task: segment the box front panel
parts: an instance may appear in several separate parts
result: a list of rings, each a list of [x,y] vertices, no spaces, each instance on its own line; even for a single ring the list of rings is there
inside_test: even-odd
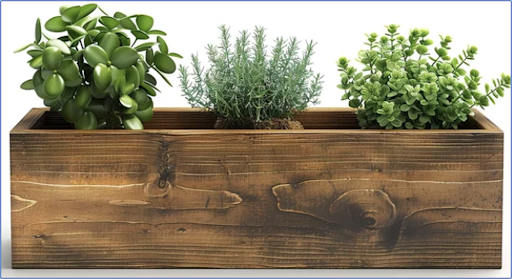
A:
[[[503,141],[501,133],[299,133],[207,133],[70,134],[62,133],[11,134],[11,158],[13,241],[13,268],[178,267],[275,268],[288,267],[317,268],[441,268],[446,267],[497,268],[501,267],[501,237],[503,157]]]

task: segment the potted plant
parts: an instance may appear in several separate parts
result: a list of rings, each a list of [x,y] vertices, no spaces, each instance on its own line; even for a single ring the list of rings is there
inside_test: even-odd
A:
[[[143,129],[143,121],[149,121],[153,115],[153,103],[151,97],[156,95],[156,79],[148,72],[153,69],[171,86],[165,75],[172,73],[177,69],[172,57],[182,57],[175,53],[170,53],[164,38],[165,32],[153,28],[153,18],[146,15],[127,16],[119,11],[110,16],[95,4],[88,4],[83,6],[61,6],[59,15],[52,18],[45,23],[45,27],[48,31],[66,34],[57,38],[50,38],[42,32],[40,20],[36,20],[35,41],[15,51],[19,52],[27,49],[30,56],[29,65],[36,70],[32,78],[21,85],[22,89],[33,90],[44,100],[44,104],[52,110],[61,112],[65,120],[78,129],[115,128],[121,127],[127,129]],[[156,42],[136,43],[150,39],[150,35],[157,35]],[[98,8],[104,14],[99,16],[90,15]],[[153,49],[157,44],[159,48],[155,53]],[[42,41],[43,34],[47,41]],[[145,59],[141,52],[146,54]],[[131,20],[135,18],[136,24]]]
[[[142,132],[118,129],[85,131],[72,129],[59,113],[43,109],[33,109],[10,133],[13,268],[160,268],[173,267],[256,268],[499,268],[501,264],[501,240],[503,157],[503,132],[476,110],[460,109],[469,116],[463,123],[460,114],[446,126],[441,120],[453,118],[447,104],[437,106],[438,110],[427,121],[412,119],[405,110],[395,116],[395,107],[411,101],[391,94],[373,96],[368,83],[384,88],[385,72],[375,73],[386,58],[370,59],[370,76],[359,74],[341,59],[342,81],[352,105],[365,113],[349,108],[312,108],[299,112],[316,99],[320,89],[320,77],[309,70],[313,43],[307,43],[305,54],[297,56],[295,47],[283,48],[294,41],[277,40],[272,52],[266,55],[263,30],[257,28],[251,45],[248,32],[242,32],[231,51],[227,28],[222,28],[221,48],[209,47],[210,68],[204,71],[194,55],[192,75],[184,68],[180,69],[184,94],[196,108],[155,108],[153,118],[145,123]],[[429,44],[426,38],[417,39],[415,30],[392,55],[403,53],[397,65],[412,75],[406,80],[422,82],[414,77],[415,65],[424,70],[422,59],[412,61],[410,50],[423,52],[419,46]],[[378,106],[375,113],[385,116],[394,128],[403,128],[409,122],[416,128],[449,128],[456,123],[458,129],[368,129],[389,125],[368,113]],[[387,35],[388,39],[379,39],[386,50],[399,38]],[[430,103],[424,105],[417,99],[408,106],[428,107],[433,99],[424,96]],[[506,88],[510,79],[504,76],[496,86]],[[299,121],[304,129],[291,129],[293,121]],[[466,85],[475,101],[475,89]],[[453,91],[465,92],[454,84]],[[479,96],[477,105],[486,104]],[[395,120],[404,118],[400,127]],[[467,106],[470,98],[462,97]]]

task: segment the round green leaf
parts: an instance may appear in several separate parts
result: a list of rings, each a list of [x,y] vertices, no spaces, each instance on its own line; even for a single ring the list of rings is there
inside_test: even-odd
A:
[[[153,103],[151,98],[149,97],[148,97],[145,103],[141,104],[139,104],[139,111],[142,110],[146,110],[146,109],[151,107],[152,109],[153,107]]]
[[[60,5],[59,12],[61,16],[64,12],[64,11],[68,9],[70,7],[67,5],[62,5],[61,7]]]
[[[127,115],[123,117],[123,124],[125,129],[130,130],[141,130],[143,129],[143,125],[142,123],[137,116],[133,115]]]
[[[71,52],[67,44],[61,40],[51,39],[46,42],[46,47],[52,46],[58,48],[62,53],[66,55],[70,55],[71,53]]]
[[[54,98],[56,99],[44,99],[44,102],[43,102],[46,107],[53,107],[59,104],[60,106],[60,102],[59,98]]]
[[[146,81],[153,85],[154,86],[158,85],[157,84],[157,82],[155,78],[151,74],[147,73],[146,73],[145,77],[145,81]]]
[[[130,46],[131,42],[130,38],[123,33],[118,33],[118,36],[122,46]]]
[[[66,29],[68,33],[70,38],[75,39],[83,36],[88,35],[88,32],[84,29],[82,27],[71,25],[72,26],[67,26]]]
[[[108,60],[108,56],[104,49],[97,45],[90,45],[86,47],[84,52],[84,56],[87,62],[93,67],[100,63],[105,64],[107,64]]]
[[[85,111],[79,121],[75,123],[75,127],[76,129],[85,130],[96,130],[98,125],[96,116],[91,112],[89,111]]]
[[[153,25],[153,18],[149,16],[145,15],[138,15],[136,19],[137,25],[141,31],[150,31]]]
[[[44,90],[49,97],[54,98],[60,96],[64,90],[65,86],[63,78],[58,74],[52,74],[51,76],[47,78],[44,82]]]
[[[44,67],[50,70],[56,70],[61,66],[62,60],[62,54],[60,50],[58,48],[50,46],[51,47],[48,47],[43,51],[42,60]]]
[[[180,55],[176,53],[169,53],[169,56],[178,58],[182,59],[184,58]]]
[[[52,99],[52,97],[51,97],[45,92],[44,87],[44,83],[41,83],[35,87],[35,91],[38,96],[42,99]]]
[[[121,93],[125,95],[129,95],[135,88],[134,84],[132,83],[126,83],[126,84]]]
[[[159,44],[159,48],[161,53],[166,54],[168,53],[168,47],[165,41],[159,36],[157,37],[157,41]]]
[[[126,95],[122,95],[119,99],[121,104],[122,105],[127,108],[132,108],[130,107],[134,106],[135,100],[133,100],[130,96]]]
[[[42,65],[42,56],[39,56],[34,58],[29,61],[29,64],[32,68],[37,69],[41,67]]]
[[[115,18],[120,19],[128,17],[123,13],[121,12],[116,12],[114,15]]]
[[[78,86],[82,83],[82,79],[80,75],[80,71],[77,64],[74,61],[69,59],[64,59],[59,69],[57,70],[59,75],[61,75],[65,82],[65,86],[70,87],[74,87]]]
[[[61,14],[62,16],[62,20],[68,23],[74,23],[78,16],[80,12],[81,8],[80,6],[74,6],[64,10]]]
[[[138,89],[129,95],[134,100],[140,105],[142,105],[146,103],[149,97],[148,96],[146,91],[142,89]]]
[[[77,20],[81,19],[92,13],[97,7],[97,5],[93,3],[89,4],[87,4],[81,7],[80,10],[80,11],[77,17]]]
[[[74,99],[70,99],[65,103],[64,104],[62,108],[62,114],[64,118],[67,122],[74,123],[78,122],[82,116],[84,111],[83,110],[83,109],[79,107]]]
[[[112,79],[112,72],[111,68],[101,63],[100,63],[94,68],[93,77],[94,82],[99,89],[108,87],[111,83]]]
[[[133,65],[127,68],[126,69],[126,82],[129,83],[133,83],[135,88],[139,87],[141,79],[140,80],[140,75],[138,70],[137,67]]]
[[[132,30],[131,32],[137,39],[142,40],[149,39],[149,37],[147,33],[143,31],[139,30]]]
[[[57,16],[52,18],[45,23],[45,28],[50,31],[55,32],[62,32],[66,30],[66,26],[69,24],[64,21],[63,21],[61,16]]]
[[[95,28],[98,21],[97,18],[95,18],[85,24],[84,27],[85,30],[90,31],[94,30],[94,28]],[[89,32],[87,33],[90,35],[92,35]],[[99,34],[99,32],[97,29],[96,32],[97,30]]]
[[[42,78],[45,80],[50,77],[50,76],[54,74],[54,71],[47,69],[42,69],[41,74]]]
[[[24,90],[30,90],[35,89],[34,85],[32,81],[32,79],[26,81],[21,84],[20,88]]]
[[[176,68],[175,62],[168,55],[158,52],[156,52],[154,59],[155,64],[158,69],[163,72],[166,73],[170,74],[175,72]]]
[[[161,35],[163,36],[168,35],[164,32],[159,30],[153,30],[146,32],[150,35]]]
[[[118,26],[119,24],[119,20],[113,17],[107,16],[103,16],[100,18],[100,22],[106,27],[110,29],[112,29]]]
[[[108,111],[104,106],[104,100],[92,99],[87,109],[94,114],[97,118],[104,117],[107,115]]]
[[[106,52],[108,57],[111,57],[114,50],[120,46],[120,42],[119,38],[116,34],[112,33],[106,33],[101,40],[99,44],[105,51]]]
[[[145,83],[142,83],[141,86],[148,94],[152,96],[156,96],[156,92],[155,91],[151,86]]]
[[[111,66],[112,72],[112,80],[115,82],[118,78],[125,77],[126,70],[121,70],[114,66]]]
[[[143,110],[139,110],[134,113],[137,118],[142,121],[150,121],[153,116],[153,108],[151,107],[149,107]]]
[[[76,105],[81,108],[85,110],[91,101],[92,97],[92,95],[90,87],[83,85],[81,86],[80,86],[77,92],[75,97]]]
[[[41,56],[43,52],[43,50],[35,49],[27,51],[27,55],[28,54],[33,58],[39,56]]]
[[[39,17],[36,21],[35,34],[35,43],[38,44],[41,40],[42,33],[41,32],[41,26]]]
[[[130,47],[126,46],[123,46],[118,48],[113,51],[111,57],[111,61],[113,65],[120,69],[125,69],[135,64],[139,58],[139,57],[136,50]]]

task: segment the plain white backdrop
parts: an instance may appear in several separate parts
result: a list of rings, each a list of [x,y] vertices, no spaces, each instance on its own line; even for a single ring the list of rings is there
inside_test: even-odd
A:
[[[149,14],[155,19],[154,28],[167,32],[166,40],[170,50],[184,56],[184,60],[177,60],[180,64],[190,65],[190,53],[198,53],[204,62],[206,58],[204,47],[209,43],[217,43],[219,35],[218,25],[225,24],[231,27],[233,37],[242,29],[252,30],[256,25],[267,27],[267,44],[271,46],[274,38],[295,36],[301,40],[313,40],[318,43],[313,58],[314,70],[324,75],[324,88],[320,106],[349,106],[346,102],[340,101],[341,91],[336,88],[339,80],[335,62],[340,56],[346,56],[354,62],[359,49],[364,47],[365,33],[385,33],[384,25],[393,24],[401,25],[400,31],[405,37],[412,28],[429,28],[431,37],[438,45],[439,35],[451,35],[453,39],[451,55],[458,54],[469,45],[477,45],[479,50],[471,66],[479,70],[485,83],[504,72],[511,73],[511,2],[477,2],[97,2],[109,14],[120,11],[126,14]],[[510,219],[510,149],[511,105],[510,92],[484,113],[505,132],[505,158],[503,234],[503,269],[499,270],[251,270],[35,270],[11,270],[10,265],[10,206],[9,131],[31,108],[44,106],[34,91],[23,91],[18,87],[22,82],[32,77],[33,71],[28,65],[29,56],[24,53],[14,54],[13,50],[34,40],[34,24],[38,16],[43,23],[58,13],[59,7],[66,2],[2,2],[1,57],[1,129],[2,257],[2,277],[239,277],[243,276],[258,277],[478,277],[511,277],[510,262]],[[172,89],[159,80],[159,88],[163,91],[154,99],[156,107],[178,107],[188,106],[179,89],[177,74],[170,75],[170,81],[175,85]],[[82,5],[89,2],[74,2],[65,4]],[[45,32],[49,35],[59,37],[49,32]]]

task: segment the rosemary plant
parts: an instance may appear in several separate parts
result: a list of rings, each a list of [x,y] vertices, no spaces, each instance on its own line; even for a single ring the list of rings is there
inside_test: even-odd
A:
[[[244,128],[253,127],[258,123],[275,119],[289,118],[295,113],[305,109],[308,105],[317,103],[322,87],[322,78],[319,74],[315,75],[310,67],[314,46],[314,42],[307,42],[304,52],[299,55],[299,41],[295,38],[285,39],[277,38],[269,56],[267,52],[265,29],[257,26],[252,36],[253,42],[249,41],[251,36],[248,31],[242,31],[234,44],[231,43],[229,29],[225,26],[221,26],[220,46],[207,45],[207,53],[211,68],[205,70],[201,65],[197,55],[192,55],[192,73],[188,73],[187,67],[179,66],[182,92],[193,107],[202,107],[214,112],[232,128]]]
[[[432,40],[427,38],[429,31],[425,29],[413,29],[407,39],[397,33],[398,25],[388,25],[386,35],[379,38],[376,33],[367,35],[368,50],[360,50],[357,61],[365,66],[360,73],[349,64],[349,60],[343,57],[337,62],[341,76],[341,83],[337,87],[345,91],[342,100],[349,100],[349,106],[358,109],[357,114],[360,126],[364,128],[373,128],[382,127],[388,129],[398,128],[421,129],[458,128],[459,124],[467,120],[468,115],[473,115],[472,108],[476,106],[484,108],[495,102],[495,98],[503,97],[505,88],[510,88],[511,76],[503,74],[498,78],[492,80],[493,87],[485,83],[485,94],[478,90],[481,78],[479,71],[473,69],[468,72],[464,69],[477,53],[477,47],[471,45],[456,58],[448,57],[449,44],[452,40],[451,36],[441,37],[440,47],[434,47],[435,54],[429,54],[429,46],[433,44]]]

